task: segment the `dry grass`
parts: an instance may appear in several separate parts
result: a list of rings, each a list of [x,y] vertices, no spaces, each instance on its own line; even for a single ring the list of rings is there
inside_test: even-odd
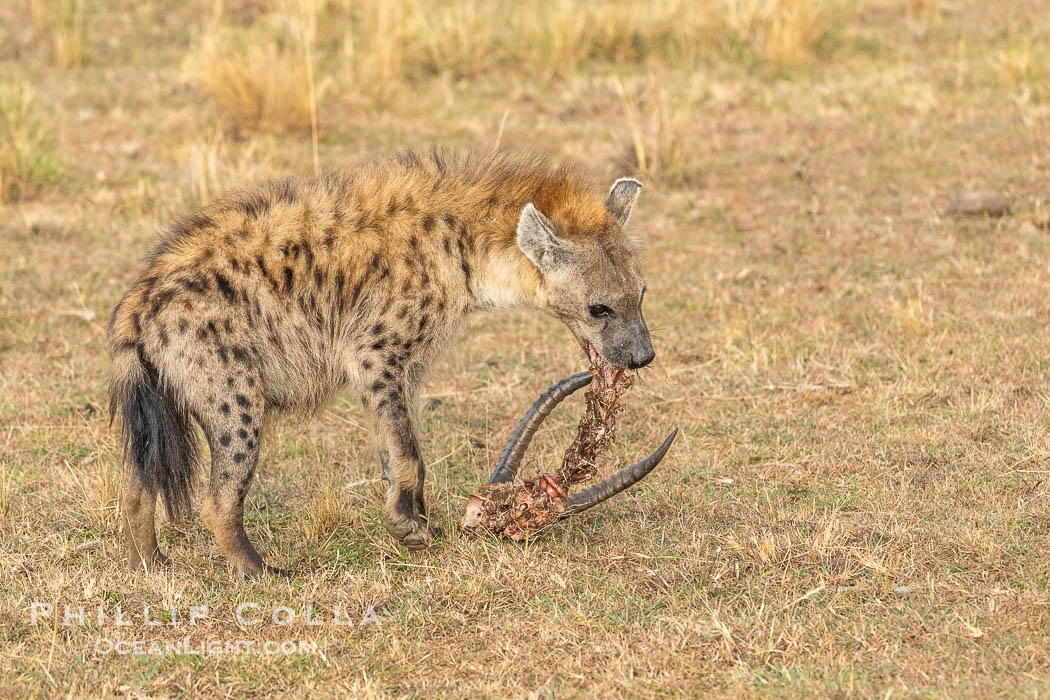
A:
[[[847,5],[827,2],[811,2],[807,0],[780,0],[774,3],[764,19],[765,27],[761,49],[768,66],[776,73],[787,73],[812,66],[818,58],[819,53],[827,48],[830,34],[839,23],[839,17]]]
[[[187,184],[190,204],[200,205],[208,202],[229,189],[250,182],[262,180],[277,174],[270,160],[270,141],[256,137],[234,142],[228,138],[225,130],[220,124],[192,139],[184,148],[181,156],[188,165]]]
[[[343,504],[335,491],[329,488],[325,488],[318,497],[311,500],[307,505],[302,523],[302,534],[308,540],[322,543],[333,535],[340,526],[346,521]]]
[[[831,1],[809,16],[795,2],[719,1],[690,16],[683,3],[509,3],[386,3],[229,0],[218,14],[210,0],[168,5],[101,0],[86,4],[89,57],[76,71],[57,67],[48,37],[18,23],[27,4],[0,3],[0,65],[8,97],[34,154],[61,155],[64,175],[28,178],[0,222],[0,695],[391,696],[1041,697],[1050,683],[1050,519],[1048,403],[1046,134],[1050,113],[1040,93],[1045,4],[874,0],[840,12]],[[151,576],[125,573],[117,512],[120,448],[105,415],[106,319],[169,216],[246,179],[314,169],[308,94],[297,97],[297,127],[262,135],[263,87],[246,99],[245,117],[217,117],[215,97],[184,85],[183,61],[201,51],[200,17],[247,73],[252,49],[288,63],[284,83],[307,84],[307,41],[318,87],[319,163],[351,168],[368,155],[444,141],[462,147],[537,150],[580,161],[603,180],[643,171],[646,187],[633,220],[645,242],[646,309],[659,357],[632,392],[604,473],[654,445],[674,423],[683,433],[659,470],[625,496],[526,546],[458,536],[454,523],[526,405],[552,380],[583,365],[563,326],[536,314],[479,315],[426,382],[421,424],[431,516],[445,532],[425,554],[398,550],[381,526],[382,483],[362,409],[348,396],[312,420],[272,423],[247,509],[248,530],[272,564],[293,570],[293,581],[241,582],[230,573],[200,518],[161,523],[160,537],[173,566]],[[98,637],[170,641],[185,638],[316,641],[320,655],[100,654]],[[1011,200],[1012,214],[999,219],[954,219],[944,213],[951,195],[963,188],[996,190]],[[555,413],[536,439],[527,469],[556,464],[582,408],[578,400]],[[278,625],[268,615],[277,606],[360,618],[372,605],[382,626]],[[32,601],[86,606],[90,625],[30,624]],[[152,610],[210,606],[197,626],[140,625],[146,605]],[[240,625],[233,612],[242,601],[260,604],[260,625]],[[136,624],[115,624],[116,607]]]
[[[0,203],[34,196],[43,188],[54,182],[58,174],[58,164],[53,148],[52,128],[32,88],[23,83],[0,82]]]
[[[424,46],[421,42],[413,47],[413,36],[411,28],[413,18],[411,6],[406,3],[374,1],[362,3],[358,14],[354,15],[355,30],[346,30],[343,45],[343,55],[353,91],[380,99],[385,99],[399,92],[406,78],[407,54],[414,49],[419,51]]]
[[[290,6],[279,5],[265,19],[268,26],[265,31],[251,31],[229,26],[226,22],[222,2],[216,2],[209,29],[190,60],[191,69],[202,87],[212,96],[237,127],[245,131],[262,131],[278,133],[310,129],[316,134],[317,103],[323,97],[324,83],[319,89],[314,86],[311,52],[315,22],[313,2],[303,2]]]
[[[0,522],[6,527],[11,509],[12,496],[11,496],[14,484],[13,477],[9,472],[6,464],[0,464]]]
[[[694,138],[698,125],[692,121],[693,105],[683,101],[682,91],[677,91],[676,102],[672,104],[669,87],[663,86],[651,71],[644,81],[638,80],[629,88],[617,77],[611,82],[622,103],[625,129],[624,137],[629,141],[624,165],[625,169],[651,181],[657,178],[670,183],[683,184],[696,174],[695,168],[699,154],[693,148],[698,141]]]
[[[1037,39],[1030,37],[1022,37],[1014,45],[998,54],[998,66],[999,74],[1004,84],[1016,91],[1017,97],[1024,102],[1030,99],[1045,100],[1050,94],[1050,53],[1047,48],[1045,38]]]
[[[53,21],[54,61],[59,68],[68,68],[77,67],[82,64],[84,56],[84,39],[85,33],[84,24],[85,0],[59,0]]]
[[[225,112],[239,127],[251,131],[269,131],[279,133],[310,128],[310,96],[301,56],[297,50],[283,49],[274,44],[237,46],[214,36],[201,50],[198,60],[197,75],[203,87],[210,92]]]
[[[439,74],[462,78],[508,68],[543,79],[572,77],[587,63],[642,64],[654,61],[694,67],[711,55],[732,55],[757,62],[776,75],[810,67],[828,47],[828,38],[850,15],[839,0],[723,0],[696,8],[692,3],[674,0],[643,4],[621,0],[606,3],[572,0],[542,0],[537,3],[456,1],[445,3],[421,3],[410,0],[333,0],[298,11],[290,0],[273,0],[248,16],[248,27],[231,25],[221,2],[215,4],[210,28],[193,61],[198,79],[236,123],[252,130],[289,130],[306,126],[309,91],[299,78],[311,71],[296,67],[315,38],[322,58],[339,58],[345,92],[385,103]],[[330,26],[344,28],[316,38],[314,29],[319,12]]]
[[[82,66],[84,58],[85,30],[85,0],[28,0],[29,15],[39,34],[50,41],[52,49],[51,59],[57,68],[66,69]]]
[[[846,4],[833,0],[724,0],[699,6],[682,0],[593,2],[570,0],[542,0],[536,3],[497,2],[487,3],[470,0],[431,4],[399,0],[393,2],[329,3],[344,12],[349,25],[342,44],[352,89],[369,96],[387,99],[434,74],[449,74],[460,77],[508,67],[542,78],[573,76],[585,65],[597,62],[618,65],[668,61],[680,66],[696,66],[713,54],[744,55],[778,74],[811,66],[828,45],[828,37],[847,18]]]

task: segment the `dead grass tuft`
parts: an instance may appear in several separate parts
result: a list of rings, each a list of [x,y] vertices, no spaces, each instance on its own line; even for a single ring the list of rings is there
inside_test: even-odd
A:
[[[89,466],[93,468],[86,473],[86,501],[84,510],[94,527],[100,532],[115,533],[119,531],[119,504],[122,472],[118,465],[112,464],[107,460],[95,456]]]
[[[310,55],[314,18],[312,3],[304,3],[302,13],[293,7],[280,7],[260,19],[260,26],[244,28],[227,25],[220,3],[214,13],[209,27],[199,47],[190,59],[193,73],[200,85],[212,96],[238,129],[249,132],[259,131],[279,133],[310,129],[315,123],[317,105],[323,97],[327,83],[323,83],[314,90]]]
[[[11,512],[11,496],[13,489],[14,482],[8,466],[5,462],[0,461],[0,525],[6,525]]]
[[[59,168],[53,145],[51,126],[30,87],[23,83],[3,82],[0,86],[0,203],[30,198],[57,180]]]
[[[920,336],[926,333],[929,328],[933,326],[933,311],[928,308],[924,294],[921,279],[914,284],[909,286],[899,296],[895,296],[891,302],[892,317],[904,337]]]
[[[269,142],[264,138],[253,136],[243,141],[231,142],[221,125],[216,125],[210,132],[206,132],[190,141],[184,148],[184,160],[188,166],[188,182],[189,200],[196,205],[205,204],[229,189],[243,184],[268,178],[276,174],[270,159]]]
[[[298,51],[287,49],[273,43],[262,45],[245,45],[214,37],[202,49],[197,61],[197,75],[202,86],[209,92],[238,127],[250,131],[266,131],[279,133],[310,128],[310,98],[306,81],[299,78],[304,66]]]
[[[620,99],[629,140],[624,167],[648,179],[658,178],[666,182],[680,184],[692,181],[696,173],[694,160],[697,154],[691,146],[690,136],[702,126],[693,121],[694,110],[681,90],[672,98],[667,87],[659,82],[650,71],[645,80],[636,80],[627,88],[619,77],[612,80],[612,86]]]
[[[777,74],[784,74],[812,66],[818,58],[820,52],[826,49],[832,30],[841,23],[842,5],[830,2],[812,2],[808,0],[781,0],[773,5],[768,17],[768,24],[762,44],[762,53],[770,69]]]
[[[422,64],[423,70],[435,73],[448,72],[457,75],[469,76],[481,73],[489,63],[496,43],[500,25],[493,4],[474,0],[461,0],[460,2],[436,3],[432,15],[423,18],[419,31],[423,42],[425,55]]]
[[[641,62],[647,59],[669,58],[695,60],[698,46],[705,41],[708,28],[697,21],[703,15],[693,11],[689,4],[674,0],[650,3],[617,2],[609,3],[582,3],[569,0],[555,0],[539,4],[536,12],[521,11],[514,19],[514,36],[509,46],[510,56],[540,69],[542,73],[560,76],[572,75],[589,61],[608,61],[620,64]]]
[[[82,65],[84,58],[85,28],[85,0],[30,0],[28,9],[30,17],[39,35],[49,37],[52,51],[52,61],[58,68],[65,69],[78,67]]]
[[[850,5],[839,0],[820,0],[816,2],[805,0],[724,0],[705,5],[703,12],[706,25],[716,38],[716,43],[725,54],[749,54],[760,60],[769,73],[783,75],[811,67],[829,49],[829,40],[835,30],[848,20]]]
[[[302,534],[309,540],[316,542],[322,542],[335,532],[345,520],[345,509],[342,501],[334,490],[326,487],[321,495],[309,501],[302,523]]]
[[[908,17],[913,21],[927,21],[936,14],[939,8],[940,0],[902,0]]]
[[[53,27],[55,65],[61,68],[68,68],[77,67],[82,64],[84,56],[84,41],[85,35],[84,22],[85,0],[60,0],[57,5]]]
[[[1031,37],[1022,37],[1010,47],[999,52],[997,59],[998,74],[1003,84],[1017,91],[1018,99],[1024,103],[1030,100],[1043,101],[1050,95],[1050,54],[1044,41],[1037,42]]]
[[[354,8],[355,12],[351,17],[351,27],[347,29],[343,44],[343,56],[353,92],[379,99],[386,99],[398,93],[409,74],[408,64],[426,44],[418,40],[418,18],[410,5],[402,1],[388,2],[377,0],[362,3]]]

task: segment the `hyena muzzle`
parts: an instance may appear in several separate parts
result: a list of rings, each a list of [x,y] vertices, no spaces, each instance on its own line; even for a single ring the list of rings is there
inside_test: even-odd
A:
[[[158,494],[173,520],[189,510],[194,477],[201,460],[195,423],[201,427],[209,445],[212,465],[200,512],[230,562],[246,576],[270,572],[243,528],[243,511],[269,418],[279,413],[310,414],[343,388],[353,387],[374,419],[387,491],[383,521],[388,531],[411,550],[430,544],[424,504],[424,467],[414,425],[420,376],[470,312],[518,307],[541,309],[564,321],[583,349],[603,355],[614,364],[638,368],[655,357],[641,307],[645,288],[634,241],[625,229],[641,184],[622,178],[602,197],[571,168],[549,166],[544,160],[489,156],[446,157],[436,152],[424,158],[411,154],[316,178],[291,178],[235,191],[175,222],[149,257],[146,268],[115,309],[109,328],[111,413],[120,415],[129,474],[123,509],[130,567],[149,569],[165,559],[158,547],[153,516]]]

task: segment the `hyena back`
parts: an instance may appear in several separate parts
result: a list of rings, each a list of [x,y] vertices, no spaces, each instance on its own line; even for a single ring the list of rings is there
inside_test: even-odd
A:
[[[279,412],[310,413],[347,385],[356,388],[375,421],[387,491],[383,522],[391,534],[412,550],[430,544],[423,499],[424,467],[413,426],[419,379],[433,357],[455,334],[468,312],[524,306],[544,310],[563,320],[586,351],[588,345],[617,364],[640,367],[654,356],[641,308],[644,287],[635,245],[624,229],[640,186],[635,180],[619,179],[604,198],[572,170],[552,167],[542,160],[501,157],[446,158],[436,153],[424,158],[409,154],[351,171],[310,178],[287,179],[233,192],[175,223],[152,253],[145,270],[119,303],[109,324],[111,412],[120,414],[130,475],[123,507],[130,567],[147,569],[164,559],[155,540],[154,513],[158,494],[172,519],[189,510],[194,475],[200,461],[194,422],[204,430],[213,465],[200,512],[231,563],[247,576],[269,571],[243,529],[243,504],[257,466],[267,417]]]

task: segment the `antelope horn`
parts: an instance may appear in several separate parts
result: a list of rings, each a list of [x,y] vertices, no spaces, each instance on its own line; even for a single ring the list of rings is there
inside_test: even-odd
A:
[[[624,491],[648,475],[660,462],[666,454],[678,433],[678,428],[675,428],[655,451],[642,460],[619,471],[598,483],[569,496],[563,518],[589,509]]]
[[[510,482],[515,478],[524,455],[535,433],[543,421],[557,405],[570,395],[590,384],[592,376],[588,370],[565,377],[549,387],[530,407],[512,434],[488,483],[493,484]]]

